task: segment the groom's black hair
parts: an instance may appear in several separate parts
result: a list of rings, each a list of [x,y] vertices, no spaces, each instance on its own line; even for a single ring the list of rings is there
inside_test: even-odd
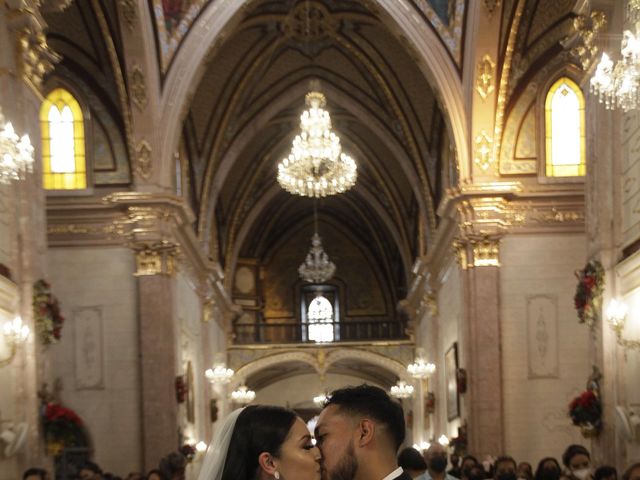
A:
[[[258,458],[261,453],[267,452],[275,457],[279,457],[281,448],[289,433],[297,417],[294,411],[282,407],[261,405],[253,405],[245,408],[239,415],[236,421],[229,446],[221,480],[256,480],[259,466]]]
[[[390,397],[383,389],[365,384],[358,386],[339,389],[332,392],[324,407],[336,405],[341,412],[351,416],[369,417],[387,427],[397,450],[404,441],[406,431],[404,413],[401,405]]]

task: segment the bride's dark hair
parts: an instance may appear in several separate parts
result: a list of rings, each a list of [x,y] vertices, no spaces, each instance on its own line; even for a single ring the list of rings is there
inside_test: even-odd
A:
[[[257,478],[258,468],[258,458],[261,453],[267,452],[275,457],[279,457],[281,447],[288,435],[296,419],[296,413],[283,407],[262,405],[253,405],[247,407],[239,414],[232,434],[222,475],[222,480],[253,480]]]

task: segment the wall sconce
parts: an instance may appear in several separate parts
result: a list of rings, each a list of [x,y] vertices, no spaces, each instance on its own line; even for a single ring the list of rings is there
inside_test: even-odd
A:
[[[330,398],[328,394],[324,393],[321,393],[313,397],[313,401],[316,406],[322,407],[328,399],[329,398]]]
[[[236,390],[231,393],[231,397],[233,401],[239,404],[245,405],[251,402],[255,399],[256,395],[255,391],[251,390],[250,391],[246,385],[242,385]]]
[[[425,379],[429,377],[434,373],[436,369],[436,365],[433,363],[429,363],[425,361],[422,355],[418,355],[414,362],[407,366],[407,370],[410,375],[414,378]]]
[[[208,445],[203,441],[199,441],[195,446],[196,451],[198,454],[202,454],[207,451]]]
[[[213,369],[207,369],[205,373],[206,378],[213,384],[228,384],[231,380],[235,372],[231,369],[227,368],[225,364],[219,364],[215,365]]]
[[[419,451],[424,451],[429,449],[431,445],[431,443],[427,441],[423,441],[419,444],[414,444],[413,447],[414,448]]]
[[[444,447],[448,446],[450,443],[450,442],[447,436],[443,434],[438,439],[438,443]]]
[[[622,348],[629,349],[640,350],[640,340],[630,340],[623,337],[623,334],[626,322],[628,309],[626,305],[621,301],[613,298],[609,303],[606,309],[605,314],[611,328],[616,334],[617,342]]]
[[[24,324],[19,316],[16,316],[14,320],[10,322],[6,322],[3,327],[3,331],[5,342],[9,348],[9,356],[0,360],[0,367],[8,365],[12,362],[17,352],[18,347],[26,342],[30,334],[30,330],[28,326]]]
[[[31,172],[33,168],[34,159],[32,146],[28,135],[24,135],[20,138],[16,133],[10,121],[5,123],[5,119],[0,108],[0,183],[4,184],[8,184],[12,181],[21,179],[26,172]]]
[[[390,392],[391,396],[399,399],[403,399],[412,397],[414,392],[414,388],[412,385],[408,384],[404,381],[398,381],[397,384],[391,387]]]

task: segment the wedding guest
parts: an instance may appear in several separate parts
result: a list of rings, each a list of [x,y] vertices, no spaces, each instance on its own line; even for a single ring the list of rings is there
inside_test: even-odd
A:
[[[515,460],[512,457],[504,455],[497,458],[494,463],[494,480],[516,480],[517,478],[516,473],[517,465]]]
[[[457,478],[461,478],[460,456],[455,453],[453,453],[449,455],[449,460],[452,467],[447,473],[452,476]]]
[[[398,458],[398,465],[414,479],[424,473],[427,468],[425,460],[419,451],[412,447],[407,447],[400,451]]]
[[[576,444],[571,444],[565,451],[562,457],[562,461],[567,470],[567,473],[569,477],[575,480],[590,480],[592,477],[591,464],[591,460],[589,452],[584,446]]]
[[[44,469],[40,468],[31,468],[26,470],[23,474],[22,479],[25,480],[49,480],[48,472]]]
[[[517,478],[524,480],[533,480],[533,472],[532,465],[527,462],[520,462],[517,467],[516,472]]]
[[[544,457],[538,464],[535,474],[535,480],[559,480],[562,474],[562,470],[559,463],[555,458],[551,457]]]
[[[95,463],[88,461],[87,460],[80,468],[78,476],[82,480],[102,480],[103,477],[103,473],[100,467]]]
[[[166,480],[163,473],[159,470],[155,469],[149,471],[146,477],[146,480]]]
[[[617,470],[613,467],[608,465],[604,465],[597,468],[594,472],[593,476],[594,480],[617,480]]]
[[[161,459],[159,465],[159,469],[167,480],[184,480],[187,461],[186,457],[181,452],[172,452]]]
[[[632,464],[627,470],[626,470],[622,476],[621,480],[640,480],[640,462]]]
[[[427,466],[427,471],[422,475],[417,478],[420,480],[457,480],[457,478],[447,473],[446,474],[447,460],[447,454],[445,448],[438,443],[432,443],[430,447],[425,451],[424,455]]]

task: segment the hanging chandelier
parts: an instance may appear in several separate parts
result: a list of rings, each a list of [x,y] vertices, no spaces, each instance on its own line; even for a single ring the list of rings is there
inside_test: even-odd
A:
[[[312,238],[312,245],[303,263],[299,266],[298,271],[300,278],[310,283],[323,283],[330,279],[334,275],[336,268],[335,264],[329,260],[329,257],[323,249],[321,239],[316,230]]]
[[[596,71],[590,82],[592,92],[598,95],[600,102],[605,104],[606,109],[621,108],[624,112],[640,108],[640,34],[639,30],[640,24],[640,0],[629,0],[626,9],[627,15],[626,22],[633,26],[633,30],[624,30],[621,45],[621,53],[622,59],[615,62],[604,52],[601,60],[597,66]]]
[[[236,390],[231,393],[231,397],[234,402],[241,404],[247,404],[251,402],[255,399],[256,394],[253,390],[249,390],[245,385],[240,385],[237,390]]]
[[[0,108],[0,183],[7,184],[14,180],[19,180],[27,172],[32,172],[34,160],[33,152],[34,150],[29,138],[26,134],[19,138],[10,122],[5,123],[5,119]]]
[[[233,370],[228,368],[223,364],[215,365],[213,369],[207,369],[205,373],[206,378],[212,383],[217,384],[228,384],[231,380],[234,374]]]
[[[300,118],[300,133],[294,138],[290,154],[279,162],[277,179],[282,188],[292,194],[311,197],[323,197],[345,192],[355,184],[357,176],[357,167],[355,161],[348,155],[342,152],[339,138],[332,130],[330,114],[322,108],[326,105],[326,98],[321,92],[311,91],[306,95],[305,100],[308,109],[303,112]]]
[[[391,395],[396,398],[403,399],[412,397],[414,392],[414,388],[412,385],[408,384],[404,381],[398,381],[396,385],[392,386],[390,392]]]

